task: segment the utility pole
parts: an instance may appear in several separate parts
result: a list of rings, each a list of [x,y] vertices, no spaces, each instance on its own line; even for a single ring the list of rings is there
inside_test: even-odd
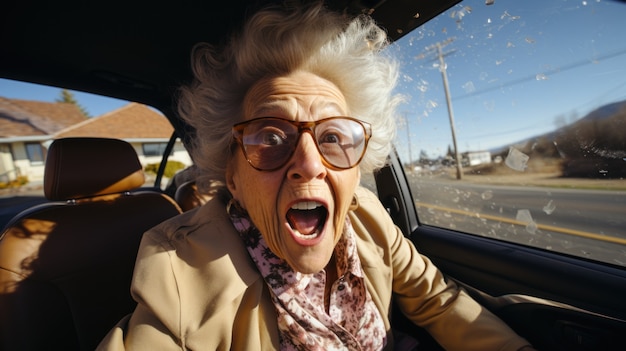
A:
[[[437,49],[437,54],[439,62],[439,69],[442,75],[450,124],[455,154],[456,172],[456,177],[458,180],[462,180],[463,174],[460,153],[457,144],[454,116],[448,82],[447,73],[447,68],[444,59],[444,57],[454,51],[443,54],[442,48],[452,42],[455,38],[449,38],[444,41],[436,43],[426,48],[427,51],[431,51]],[[422,58],[426,55],[422,54],[417,57]]]

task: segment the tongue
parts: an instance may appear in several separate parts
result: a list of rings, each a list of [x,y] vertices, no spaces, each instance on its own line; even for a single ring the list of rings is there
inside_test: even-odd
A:
[[[324,210],[323,209],[309,210],[298,210],[290,209],[287,214],[287,218],[292,228],[296,230],[302,234],[311,234],[319,227],[322,216],[323,215],[319,212]]]

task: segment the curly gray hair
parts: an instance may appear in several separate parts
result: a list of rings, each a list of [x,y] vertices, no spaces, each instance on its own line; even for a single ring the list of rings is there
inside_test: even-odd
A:
[[[295,8],[267,8],[253,15],[239,34],[233,36],[221,50],[206,43],[197,44],[192,53],[192,67],[195,78],[190,85],[181,87],[178,108],[179,115],[197,131],[191,149],[193,159],[199,169],[199,174],[213,181],[224,181],[225,169],[232,154],[233,141],[231,129],[234,124],[242,120],[242,102],[247,91],[256,82],[264,77],[286,75],[297,70],[303,70],[317,75],[334,83],[343,93],[351,115],[372,125],[373,134],[360,167],[362,172],[370,172],[383,166],[391,149],[396,127],[396,108],[401,98],[392,94],[398,75],[398,66],[395,60],[381,52],[388,44],[386,32],[374,23],[370,17],[362,15],[352,19],[324,8],[320,2],[312,5]]]

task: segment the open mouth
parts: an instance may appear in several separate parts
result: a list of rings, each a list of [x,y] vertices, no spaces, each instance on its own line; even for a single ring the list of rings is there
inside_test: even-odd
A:
[[[321,202],[313,201],[303,201],[294,204],[288,211],[286,216],[287,220],[293,231],[296,237],[305,240],[311,240],[316,238],[322,230],[326,222],[328,215],[328,211]]]

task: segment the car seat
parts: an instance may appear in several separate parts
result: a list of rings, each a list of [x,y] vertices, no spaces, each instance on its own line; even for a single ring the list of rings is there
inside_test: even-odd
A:
[[[174,198],[181,208],[185,212],[200,206],[208,202],[215,194],[209,194],[201,193],[198,188],[195,180],[191,180],[184,183],[180,185],[177,189],[175,193]]]
[[[130,295],[130,286],[136,255],[142,234],[155,225],[182,212],[174,200],[155,189],[141,189],[144,183],[144,174],[136,153],[131,145],[122,140],[97,138],[67,138],[55,140],[50,146],[45,166],[44,193],[49,202],[35,206],[20,213],[10,221],[0,235],[0,350],[93,350],[107,333],[121,318],[134,310],[135,304]]]

